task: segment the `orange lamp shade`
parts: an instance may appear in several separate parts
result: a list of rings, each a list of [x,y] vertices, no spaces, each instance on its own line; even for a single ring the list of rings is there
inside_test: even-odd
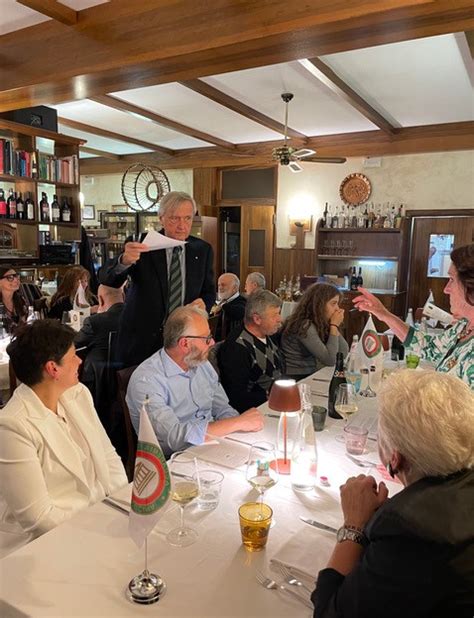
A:
[[[298,412],[301,408],[301,402],[299,390],[294,379],[281,379],[275,381],[271,389],[268,401],[268,406],[271,410],[282,413],[285,412]]]

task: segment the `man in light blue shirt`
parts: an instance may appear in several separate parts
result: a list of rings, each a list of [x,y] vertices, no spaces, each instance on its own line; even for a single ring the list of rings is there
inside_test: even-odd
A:
[[[263,426],[263,417],[255,407],[240,414],[231,406],[215,371],[207,359],[209,351],[213,344],[206,313],[197,307],[186,306],[176,309],[169,317],[164,328],[164,347],[138,366],[130,379],[126,398],[134,428],[138,435],[140,410],[147,394],[149,398],[149,416],[160,444],[166,457],[179,450],[205,442],[207,438],[220,437],[236,431],[259,431]]]

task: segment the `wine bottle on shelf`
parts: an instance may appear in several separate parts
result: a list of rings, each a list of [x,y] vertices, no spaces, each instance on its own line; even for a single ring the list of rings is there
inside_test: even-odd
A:
[[[5,199],[5,197],[4,190],[0,188],[0,217],[4,217],[3,218],[7,216],[7,203]]]
[[[398,210],[398,212],[395,218],[394,225],[395,228],[398,229],[401,227],[401,224],[403,216],[403,204],[401,204]]]
[[[372,202],[371,205],[370,209],[368,213],[368,223],[367,227],[369,228],[373,228],[376,218],[376,214],[374,209],[374,205]]]
[[[365,209],[362,216],[363,216],[363,224],[364,225],[360,226],[367,229],[369,226],[369,220],[368,205],[366,202],[365,207]]]
[[[356,268],[355,265],[352,269],[352,273],[350,283],[350,288],[352,291],[356,291],[357,289],[357,282],[358,280],[356,272]]]
[[[323,227],[327,228],[330,227],[329,215],[328,206],[328,202],[326,202],[325,205],[325,209],[323,213],[322,226]]]
[[[336,361],[335,370],[329,386],[328,403],[328,414],[331,418],[338,419],[342,418],[335,409],[335,403],[338,387],[342,384],[348,383],[347,382],[344,371],[344,358],[342,352],[338,352],[336,355]]]
[[[337,228],[338,226],[338,208],[336,204],[335,208],[334,213],[331,219],[331,228]]]
[[[46,222],[50,222],[50,211],[46,193],[42,191],[42,198],[40,202],[40,211],[41,221]]]
[[[22,194],[20,191],[18,194],[16,205],[17,215],[18,220],[22,220],[26,219],[25,206],[24,202],[22,198]]]
[[[340,213],[338,217],[338,223],[337,227],[341,229],[343,229],[345,226],[345,212],[344,205],[341,205],[341,209]]]
[[[67,223],[71,222],[71,210],[69,206],[66,198],[64,198],[63,203],[61,209],[61,221]]]
[[[10,189],[9,194],[9,196],[7,202],[7,208],[8,218],[15,219],[16,219],[16,193],[14,193],[12,189]]]
[[[25,207],[26,219],[30,221],[34,220],[35,218],[35,210],[34,203],[31,197],[31,193],[28,193],[26,199],[25,203]]]
[[[55,222],[59,222],[60,220],[60,206],[56,194],[53,195],[53,200],[51,205],[52,217],[52,221]]]
[[[363,286],[362,268],[360,267],[359,266],[359,270],[357,278],[357,287],[362,286]]]
[[[349,227],[356,228],[357,228],[358,224],[358,220],[356,207],[354,205],[353,209],[353,213],[351,217],[350,218],[350,223]]]

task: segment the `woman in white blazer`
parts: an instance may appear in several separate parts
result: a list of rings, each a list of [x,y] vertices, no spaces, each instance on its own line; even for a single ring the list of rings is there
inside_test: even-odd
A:
[[[76,512],[100,500],[128,483],[122,463],[97,417],[89,390],[78,382],[78,369],[81,361],[76,355],[73,343],[76,332],[54,320],[41,320],[20,328],[7,349],[12,365],[21,384],[0,414],[0,553],[4,555],[68,519]]]

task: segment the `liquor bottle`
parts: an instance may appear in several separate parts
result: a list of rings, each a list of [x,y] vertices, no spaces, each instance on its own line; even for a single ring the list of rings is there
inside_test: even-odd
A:
[[[53,195],[53,200],[51,205],[52,215],[52,221],[55,222],[59,222],[60,220],[60,206],[56,194]]]
[[[365,209],[363,213],[363,224],[361,227],[367,228],[369,227],[369,223],[368,206],[366,202],[365,207]]]
[[[17,218],[20,220],[24,220],[26,217],[25,206],[24,202],[22,198],[22,194],[20,191],[17,198],[16,208],[17,210]]]
[[[357,278],[357,287],[362,286],[363,286],[362,268],[360,266],[359,268],[359,272]]]
[[[63,222],[67,223],[71,222],[71,210],[69,206],[66,198],[64,198],[63,203],[61,209],[60,217]]]
[[[14,193],[12,189],[10,189],[9,194],[9,196],[7,202],[7,211],[8,215],[7,216],[12,219],[16,219],[16,193]]]
[[[356,228],[357,228],[358,224],[358,220],[356,207],[354,205],[353,209],[353,213],[351,217],[350,218],[350,223],[349,227]]]
[[[325,227],[326,228],[330,227],[329,215],[328,206],[328,202],[326,202],[325,205],[325,209],[323,213],[323,215],[321,227]]]
[[[350,282],[350,288],[352,291],[356,291],[357,289],[357,282],[358,280],[356,272],[356,268],[355,265],[352,269],[352,274]]]
[[[34,203],[31,197],[31,193],[28,193],[25,202],[25,207],[26,219],[30,221],[34,220],[35,218],[35,212]]]
[[[328,415],[332,418],[339,419],[343,418],[336,412],[335,407],[334,408],[338,387],[342,384],[348,383],[347,382],[344,371],[344,358],[342,352],[338,352],[336,355],[336,361],[335,370],[329,386],[328,403]]]
[[[337,227],[341,229],[344,228],[345,224],[345,216],[344,205],[342,205],[340,214],[338,216],[338,220]]]
[[[401,204],[398,211],[397,215],[395,216],[394,225],[395,228],[398,229],[401,227],[401,224],[403,216],[403,204]]]
[[[331,219],[331,228],[338,228],[338,208],[336,205],[334,213]]]
[[[376,214],[375,212],[373,203],[372,202],[370,210],[368,213],[368,223],[367,227],[369,228],[373,228],[376,218]]]
[[[0,188],[0,217],[6,217],[7,215],[7,204],[5,200],[5,197],[4,190]]]
[[[47,200],[47,196],[45,192],[42,192],[42,198],[40,202],[40,211],[41,221],[45,222],[49,222],[50,220],[50,214],[49,205]]]

